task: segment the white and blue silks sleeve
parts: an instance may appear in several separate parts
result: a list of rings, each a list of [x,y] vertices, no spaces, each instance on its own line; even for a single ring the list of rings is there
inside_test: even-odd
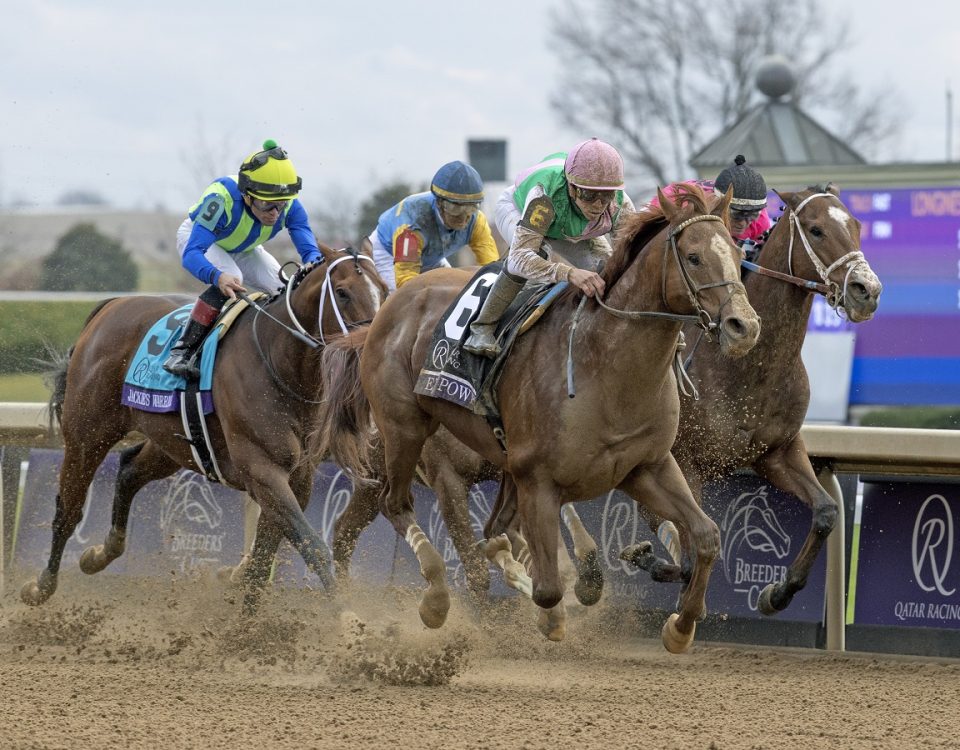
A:
[[[221,272],[205,257],[205,253],[216,241],[216,236],[213,232],[199,224],[194,223],[189,238],[182,255],[182,266],[202,282],[213,285],[217,283]]]

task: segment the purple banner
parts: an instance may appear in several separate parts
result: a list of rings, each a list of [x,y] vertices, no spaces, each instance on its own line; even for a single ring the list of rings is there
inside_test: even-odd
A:
[[[891,482],[881,483],[866,482],[864,488],[857,556],[854,620],[857,624],[930,627],[960,629],[960,544],[955,535],[960,523],[960,484]]]
[[[183,470],[169,478],[148,484],[135,497],[129,520],[126,552],[103,571],[139,575],[162,575],[237,564],[242,556],[244,539],[243,498],[241,493],[207,482],[194,472]],[[52,537],[51,525],[54,513],[62,451],[34,449],[30,453],[24,493],[19,504],[13,556],[13,565],[27,572],[37,571],[47,565]],[[61,570],[75,570],[80,556],[87,547],[102,544],[111,524],[113,496],[118,464],[118,453],[111,452],[97,471],[89,492],[83,518],[65,548]]]

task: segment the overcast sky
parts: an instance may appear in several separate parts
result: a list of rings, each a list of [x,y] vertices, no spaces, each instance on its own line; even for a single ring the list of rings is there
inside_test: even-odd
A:
[[[395,178],[423,184],[443,162],[464,157],[467,138],[507,138],[510,174],[591,134],[572,133],[555,124],[547,102],[556,77],[555,58],[547,47],[548,14],[561,6],[552,0],[487,0],[482,3],[295,0],[273,3],[131,2],[127,0],[29,0],[4,5],[4,42],[0,52],[0,205],[20,200],[51,206],[65,191],[89,188],[117,206],[185,210],[211,178],[228,173],[267,136],[284,145],[305,181],[304,199],[338,189],[357,197]],[[857,45],[846,54],[843,67],[866,87],[892,84],[905,108],[905,127],[895,155],[904,160],[942,160],[945,155],[945,91],[949,82],[960,90],[960,3],[954,0],[906,3],[892,0],[838,0],[832,5],[855,24]],[[208,162],[198,168],[200,152]]]

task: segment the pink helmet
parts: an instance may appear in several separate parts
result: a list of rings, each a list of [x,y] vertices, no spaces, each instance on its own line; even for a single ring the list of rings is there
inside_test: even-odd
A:
[[[613,190],[620,190],[624,188],[624,174],[623,159],[613,146],[595,137],[574,146],[569,152],[564,163],[564,172],[569,183],[575,186],[588,189]]]

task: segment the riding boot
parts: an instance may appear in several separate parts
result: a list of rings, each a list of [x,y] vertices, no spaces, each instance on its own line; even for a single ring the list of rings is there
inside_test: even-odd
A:
[[[500,353],[500,346],[495,337],[496,326],[501,316],[525,284],[525,280],[520,279],[502,271],[499,275],[489,291],[483,306],[478,315],[471,325],[471,334],[463,346],[465,350],[477,355],[493,358]]]
[[[169,356],[163,364],[163,368],[172,374],[189,379],[199,379],[200,371],[195,361],[197,352],[201,343],[206,337],[218,316],[226,298],[216,287],[212,286],[202,294],[195,304],[187,324],[179,339],[172,348]]]

